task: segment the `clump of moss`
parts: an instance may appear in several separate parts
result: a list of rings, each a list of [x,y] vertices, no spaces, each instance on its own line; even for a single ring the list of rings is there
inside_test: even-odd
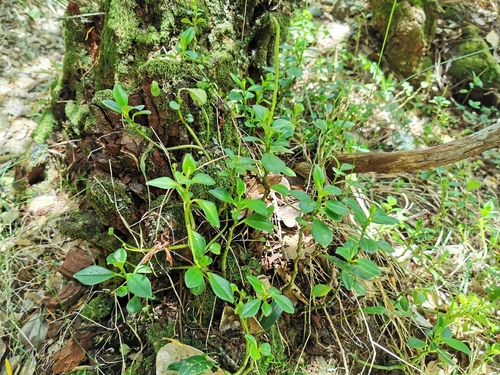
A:
[[[41,143],[45,141],[51,134],[53,134],[57,124],[57,122],[52,111],[49,109],[45,109],[43,112],[38,124],[32,135],[33,138],[36,143]]]
[[[146,375],[151,374],[151,370],[153,369],[155,362],[156,358],[155,354],[147,357],[140,361],[136,362],[130,367],[126,370],[124,374],[127,375]]]
[[[452,76],[454,81],[459,82],[464,81],[471,82],[473,72],[476,76],[480,76],[482,81],[491,87],[500,88],[500,66],[494,57],[490,52],[487,44],[479,35],[479,31],[475,26],[468,24],[464,29],[463,35],[468,39],[460,43],[457,49],[459,56],[465,56],[453,62],[448,72]]]
[[[81,314],[83,317],[93,321],[97,321],[101,319],[105,318],[110,315],[114,302],[112,296],[106,293],[102,293],[88,302],[84,308],[81,312]]]
[[[167,322],[154,322],[151,326],[147,328],[146,332],[150,343],[152,343],[155,353],[157,353],[165,344],[169,342],[168,339],[173,338],[175,333],[175,322],[172,318]]]

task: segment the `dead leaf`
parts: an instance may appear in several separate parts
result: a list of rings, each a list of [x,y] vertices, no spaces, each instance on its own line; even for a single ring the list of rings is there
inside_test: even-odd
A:
[[[169,365],[173,363],[177,362],[186,358],[203,354],[203,352],[191,346],[182,344],[177,342],[172,342],[162,347],[158,352],[156,359],[156,375],[174,375],[179,374],[175,371],[171,371],[167,370]],[[208,370],[203,373],[205,375],[215,374],[220,375],[224,375],[224,371],[220,368],[215,372]]]

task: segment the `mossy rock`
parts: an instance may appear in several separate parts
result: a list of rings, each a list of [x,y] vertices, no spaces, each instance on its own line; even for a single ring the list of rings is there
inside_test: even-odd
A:
[[[468,98],[481,101],[484,105],[494,105],[498,101],[492,96],[486,96],[486,93],[492,89],[496,90],[500,89],[500,65],[491,53],[487,44],[480,36],[480,30],[472,24],[466,23],[463,33],[465,40],[456,46],[454,50],[454,56],[459,57],[451,65],[448,74],[452,82],[459,85],[459,89],[470,89],[469,84],[474,81],[474,76],[479,77],[483,84],[483,87],[475,86],[468,97]]]

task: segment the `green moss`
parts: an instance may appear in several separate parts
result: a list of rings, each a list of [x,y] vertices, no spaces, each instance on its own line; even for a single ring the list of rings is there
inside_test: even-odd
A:
[[[464,35],[470,38],[459,45],[458,48],[459,55],[464,57],[453,62],[449,72],[455,82],[465,81],[470,82],[474,72],[476,76],[480,76],[481,80],[486,83],[491,87],[500,88],[500,66],[494,57],[490,52],[488,46],[484,40],[479,37],[479,31],[473,25],[468,25],[464,30]],[[469,56],[466,55],[473,54]]]
[[[103,108],[106,108],[102,102],[104,100],[114,100],[114,95],[112,90],[110,89],[104,89],[106,90],[102,90],[96,91],[92,99],[92,104],[96,105]]]
[[[98,321],[109,316],[111,312],[114,305],[114,301],[111,295],[106,293],[102,293],[88,302],[81,312],[81,315],[89,320]]]
[[[186,74],[186,66],[181,66],[180,62],[171,59],[165,58],[156,58],[150,60],[141,66],[140,71],[142,74],[153,79],[160,80],[168,80],[174,77],[184,77]]]
[[[140,361],[134,363],[131,367],[126,370],[124,374],[127,375],[149,375],[154,367],[156,359],[156,356],[152,355],[147,357]]]
[[[57,125],[57,122],[53,114],[52,110],[48,108],[44,110],[42,115],[36,128],[33,133],[32,137],[36,143],[40,143],[45,141],[49,136],[53,134],[55,129]]]
[[[58,222],[59,229],[63,235],[76,239],[82,239],[95,244],[99,242],[100,236],[100,231],[101,223],[98,217],[92,213],[87,211],[79,211],[71,214],[66,220],[62,220]]]
[[[268,342],[271,347],[273,358],[271,359],[262,358],[258,363],[259,372],[261,373],[268,374],[272,373],[277,374],[293,374],[295,366],[290,366],[290,359],[286,352],[286,348],[283,344],[284,340],[276,326],[272,326],[266,333],[269,338]],[[287,329],[291,329],[291,327],[287,327]],[[291,369],[289,371],[286,369]]]
[[[126,191],[126,185],[115,178],[112,182],[111,178],[102,180],[96,177],[95,177],[89,181],[89,186],[87,192],[87,198],[104,225],[110,226],[111,224],[109,217],[115,216],[117,208],[119,209],[124,220],[129,223],[133,222],[132,214],[128,207],[132,207],[132,202]]]
[[[156,322],[146,329],[147,336],[149,341],[153,346],[155,353],[158,353],[159,350],[170,341],[168,339],[174,338],[175,334],[175,320],[172,319],[167,322]]]
[[[65,112],[72,126],[71,131],[75,133],[79,136],[84,128],[87,120],[90,114],[89,108],[86,104],[80,105],[76,105],[75,101],[69,100],[66,104],[65,108]]]

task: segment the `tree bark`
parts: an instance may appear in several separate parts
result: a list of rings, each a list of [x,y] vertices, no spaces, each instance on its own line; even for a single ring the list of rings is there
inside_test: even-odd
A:
[[[496,147],[500,147],[500,121],[495,124],[479,131],[473,134],[441,145],[417,150],[389,152],[374,152],[354,154],[343,154],[336,157],[339,164],[335,161],[331,162],[327,165],[327,170],[331,179],[334,177],[333,167],[338,168],[338,165],[345,163],[354,165],[350,173],[378,172],[381,173],[393,173],[426,169],[440,166],[448,164],[481,154],[483,152]]]

